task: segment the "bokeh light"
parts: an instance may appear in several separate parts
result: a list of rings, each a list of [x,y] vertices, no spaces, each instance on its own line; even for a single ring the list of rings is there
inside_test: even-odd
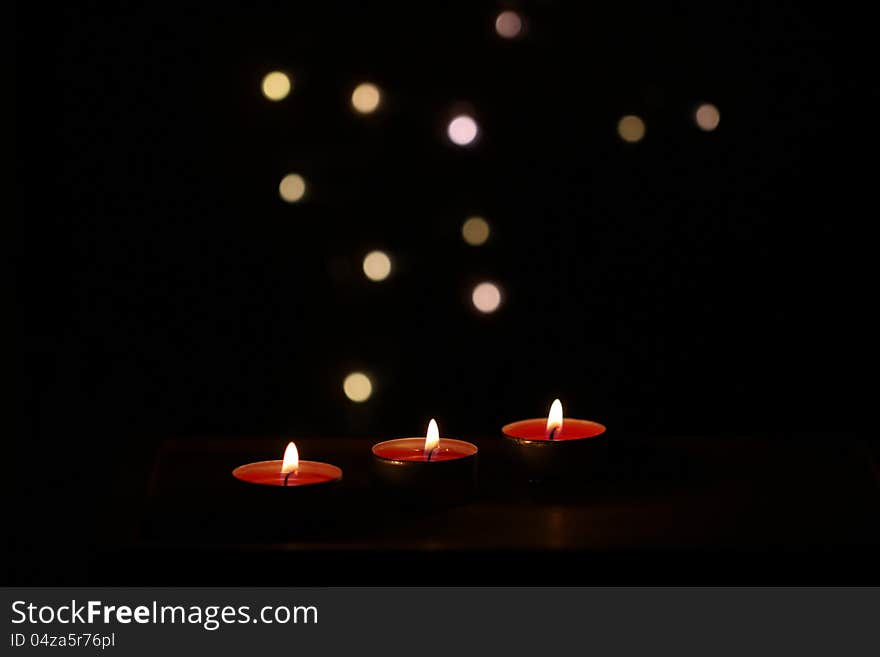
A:
[[[361,372],[354,372],[345,377],[343,384],[343,389],[345,394],[351,401],[358,402],[364,402],[372,395],[372,384],[368,376]]]
[[[522,20],[520,16],[517,12],[511,10],[507,10],[500,13],[497,17],[495,23],[495,29],[499,36],[508,39],[513,39],[520,35],[522,28]]]
[[[479,246],[485,243],[488,239],[490,234],[490,230],[488,222],[482,217],[475,216],[467,219],[462,226],[462,235],[465,242],[472,246]]]
[[[390,258],[385,252],[378,250],[374,250],[366,255],[363,261],[363,269],[365,274],[370,280],[378,282],[384,280],[389,276],[392,266]]]
[[[472,292],[472,301],[477,310],[483,313],[491,313],[496,311],[500,305],[501,301],[501,293],[499,289],[495,284],[488,282],[484,282],[477,285]]]
[[[305,196],[306,186],[304,178],[301,175],[294,173],[284,176],[279,185],[279,193],[282,199],[289,203],[294,203],[299,201]]]
[[[619,120],[617,128],[619,136],[625,141],[629,143],[635,143],[640,141],[644,138],[645,132],[645,123],[641,118],[635,115],[625,115]]]
[[[292,88],[292,80],[288,75],[280,71],[274,71],[267,74],[263,79],[261,88],[263,93],[266,98],[272,101],[280,101],[287,97]]]
[[[352,105],[356,111],[362,114],[368,114],[374,112],[378,107],[381,101],[381,94],[379,88],[375,85],[371,83],[362,83],[357,86],[352,93],[351,100]]]
[[[704,131],[712,131],[716,129],[720,122],[720,113],[716,106],[710,103],[704,103],[698,107],[695,113],[695,120],[698,127]]]
[[[476,122],[470,115],[462,114],[453,118],[448,125],[447,132],[449,138],[455,145],[464,146],[472,144],[477,137],[479,130]]]

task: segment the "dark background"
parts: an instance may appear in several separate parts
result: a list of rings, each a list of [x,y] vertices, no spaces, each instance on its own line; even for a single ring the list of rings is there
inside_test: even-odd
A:
[[[831,113],[851,82],[832,66],[836,27],[826,14],[791,3],[520,3],[530,29],[524,38],[505,42],[493,32],[494,17],[505,5],[488,2],[355,4],[284,2],[179,4],[90,2],[51,6],[28,3],[16,9],[17,309],[20,425],[13,452],[10,580],[26,582],[83,581],[83,555],[113,531],[133,492],[110,482],[129,469],[138,482],[158,442],[168,435],[243,434],[386,437],[419,434],[434,416],[445,436],[491,436],[508,420],[544,415],[553,397],[561,397],[569,415],[600,420],[616,430],[660,435],[818,432],[836,441],[864,426],[872,400],[852,375],[865,363],[867,246],[858,232],[867,215],[854,202],[841,166],[865,129],[859,110],[842,124]],[[475,148],[457,149],[444,140],[445,122],[457,102],[471,103],[483,134]],[[352,88],[365,79],[381,86],[384,106],[375,115],[356,116],[348,103]],[[495,280],[505,292],[501,310],[483,317],[468,302],[474,282]],[[388,250],[396,268],[385,283],[370,283],[360,271],[361,258],[374,247]],[[277,68],[293,74],[294,90],[285,101],[270,104],[259,92],[262,76]],[[309,186],[308,201],[290,206],[278,199],[277,183],[289,170],[303,173]],[[353,369],[370,373],[375,394],[360,406],[345,399],[340,384]],[[460,239],[461,222],[471,214],[484,215],[494,231],[486,246],[471,248]],[[617,119],[628,112],[644,117],[648,133],[640,144],[624,144],[616,134]],[[722,122],[711,134],[696,129],[692,111],[704,100],[718,105]]]

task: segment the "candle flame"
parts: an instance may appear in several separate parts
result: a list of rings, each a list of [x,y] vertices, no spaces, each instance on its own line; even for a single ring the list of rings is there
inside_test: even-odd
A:
[[[431,419],[428,426],[426,436],[424,448],[424,457],[429,458],[431,454],[439,445],[439,431],[438,426],[435,420]]]
[[[298,451],[294,443],[290,441],[285,450],[281,470],[281,474],[296,473],[299,466],[299,460]]]
[[[555,399],[550,408],[546,428],[546,434],[548,438],[555,428],[555,435],[557,435],[561,432],[563,424],[563,411],[561,403],[559,399]]]

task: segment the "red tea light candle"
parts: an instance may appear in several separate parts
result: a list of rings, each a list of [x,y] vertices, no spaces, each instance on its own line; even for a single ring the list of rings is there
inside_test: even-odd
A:
[[[508,447],[508,453],[514,463],[523,468],[532,479],[541,479],[571,472],[584,472],[584,460],[598,457],[598,452],[605,450],[607,443],[604,437],[606,426],[593,421],[563,417],[561,401],[557,398],[552,404],[547,418],[537,418],[518,421],[503,426],[502,431]]]
[[[564,418],[562,406],[560,400],[556,399],[552,404],[547,418],[539,418],[523,420],[507,424],[501,429],[506,437],[519,441],[563,441],[582,440],[602,435],[606,430],[605,426],[593,421],[569,418]]]
[[[285,451],[283,460],[260,461],[243,465],[233,470],[232,474],[236,479],[253,484],[291,488],[308,487],[336,482],[342,480],[342,470],[336,466],[327,463],[312,461],[300,460],[297,449],[294,443],[290,442]]]
[[[425,438],[404,438],[385,441],[374,445],[372,449],[374,456],[383,460],[398,463],[437,463],[470,458],[477,454],[478,450],[476,446],[471,443],[459,440],[447,438],[440,438],[438,425],[435,420],[431,419],[427,429]]]
[[[401,438],[377,443],[372,447],[374,480],[388,490],[399,492],[420,491],[410,499],[416,506],[430,501],[450,503],[462,501],[471,495],[475,486],[477,446],[465,441],[440,437],[436,421],[431,419],[425,437]]]

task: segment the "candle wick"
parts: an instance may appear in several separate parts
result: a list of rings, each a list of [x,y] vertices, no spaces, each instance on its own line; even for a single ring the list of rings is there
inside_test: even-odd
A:
[[[433,455],[437,448],[436,447],[431,450],[430,451],[427,456],[426,462],[430,462]]]
[[[549,440],[554,440],[555,435],[558,428],[559,427],[554,427],[551,431],[549,435]]]
[[[294,471],[293,471],[286,473],[286,474],[284,478],[284,486],[287,487],[288,485],[288,481],[291,475],[294,474]]]

